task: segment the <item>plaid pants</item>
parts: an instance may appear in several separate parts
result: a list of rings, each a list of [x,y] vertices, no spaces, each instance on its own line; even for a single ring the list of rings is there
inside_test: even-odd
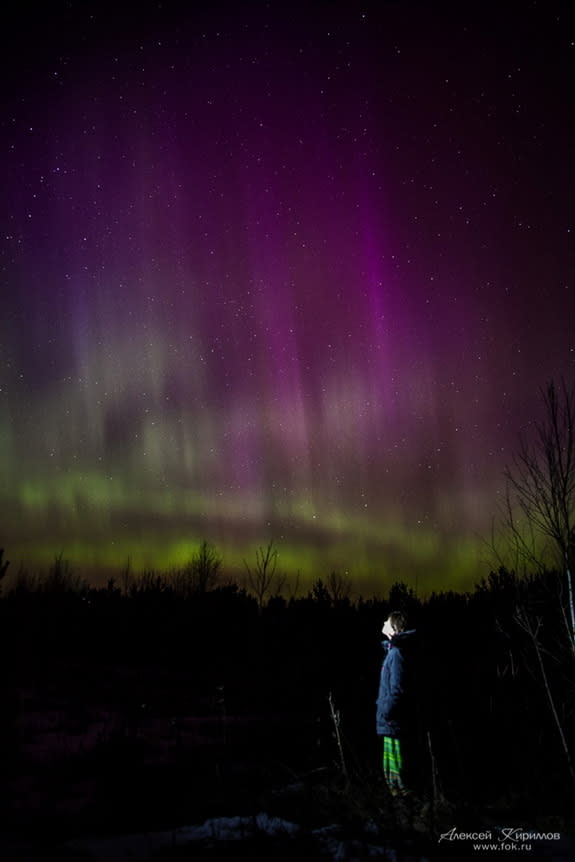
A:
[[[396,738],[387,736],[383,736],[383,770],[386,781],[391,791],[399,792],[404,790],[403,772],[404,770],[403,758],[400,740]]]

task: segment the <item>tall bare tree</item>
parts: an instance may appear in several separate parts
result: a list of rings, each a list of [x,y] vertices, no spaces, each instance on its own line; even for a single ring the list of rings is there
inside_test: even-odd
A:
[[[222,564],[222,558],[216,548],[205,539],[201,543],[197,551],[193,556],[191,562],[191,567],[195,592],[202,594],[214,588],[219,576],[220,569]]]
[[[0,548],[0,580],[5,576],[9,565],[9,561],[4,561],[3,558],[4,552],[4,548]]]
[[[275,585],[277,592],[281,591],[284,581],[283,576],[276,576],[276,571],[278,552],[271,539],[266,547],[260,546],[256,551],[256,561],[253,569],[244,559],[244,565],[246,569],[249,588],[256,597],[259,610],[261,611],[275,581]]]
[[[535,425],[534,440],[529,443],[523,438],[511,465],[506,471],[508,486],[507,523],[517,548],[533,562],[536,552],[531,537],[538,535],[551,541],[563,573],[567,591],[567,603],[566,620],[573,647],[575,651],[575,611],[572,579],[575,545],[575,386],[570,387],[562,379],[559,385],[551,381],[542,392],[543,404],[543,419]],[[526,521],[526,532],[519,524],[515,514],[517,506]]]
[[[342,575],[339,571],[332,570],[328,576],[326,585],[333,603],[337,604],[344,601],[349,598],[352,588],[352,583],[351,578],[347,575]]]

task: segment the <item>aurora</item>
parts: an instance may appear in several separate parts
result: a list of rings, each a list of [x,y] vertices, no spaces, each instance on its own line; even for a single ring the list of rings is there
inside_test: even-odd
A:
[[[216,545],[232,575],[270,539],[277,543],[279,568],[306,581],[337,569],[368,590],[402,579],[421,590],[468,587],[490,566],[487,542],[504,488],[503,474],[517,439],[537,419],[537,392],[550,378],[574,373],[571,204],[567,191],[572,168],[567,88],[554,87],[570,50],[544,10],[531,10],[521,24],[502,16],[493,34],[479,11],[442,16],[420,9],[415,20],[391,4],[342,4],[325,14],[238,4],[234,12],[149,9],[138,27],[105,11],[98,20],[77,9],[62,28],[56,11],[47,45],[4,59],[17,86],[6,96],[2,136],[2,314],[0,320],[0,538],[13,562],[46,567],[59,552],[96,580],[131,564],[137,569],[182,566],[203,538]],[[551,51],[526,53],[532,20]],[[14,45],[24,43],[24,21],[14,22]]]

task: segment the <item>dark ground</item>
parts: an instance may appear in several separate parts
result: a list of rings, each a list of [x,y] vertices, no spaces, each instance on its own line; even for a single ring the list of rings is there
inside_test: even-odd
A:
[[[261,613],[243,592],[228,588],[184,602],[164,592],[127,597],[114,590],[89,593],[7,595],[0,600],[0,617],[4,662],[0,746],[3,767],[0,782],[1,859],[6,862],[95,859],[89,841],[136,833],[172,832],[219,817],[252,817],[261,812],[299,826],[297,835],[246,834],[244,841],[203,841],[150,851],[149,859],[286,858],[373,858],[392,846],[400,858],[465,858],[466,846],[438,840],[447,830],[488,830],[506,826],[562,833],[561,842],[539,843],[528,858],[575,859],[572,789],[529,648],[510,627],[502,584],[496,581],[471,599],[443,596],[421,603],[404,591],[394,599],[405,603],[422,637],[416,795],[409,801],[392,800],[381,778],[379,741],[374,733],[374,711],[380,660],[379,632],[386,602],[332,602],[321,593],[290,603],[273,599]],[[549,674],[568,734],[572,732],[572,666],[554,645]],[[339,751],[328,699],[330,693],[339,715],[343,751]],[[434,634],[442,615],[451,621],[443,638]],[[322,828],[336,829],[329,846]]]

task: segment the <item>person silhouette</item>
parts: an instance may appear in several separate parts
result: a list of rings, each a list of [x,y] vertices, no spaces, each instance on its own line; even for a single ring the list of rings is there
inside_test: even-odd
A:
[[[376,733],[383,738],[383,769],[385,780],[393,795],[404,795],[409,793],[406,764],[409,760],[409,743],[410,729],[414,719],[412,699],[412,672],[410,652],[416,630],[406,630],[407,617],[400,611],[394,611],[389,614],[382,627],[384,655],[383,663],[381,668],[376,717]]]

